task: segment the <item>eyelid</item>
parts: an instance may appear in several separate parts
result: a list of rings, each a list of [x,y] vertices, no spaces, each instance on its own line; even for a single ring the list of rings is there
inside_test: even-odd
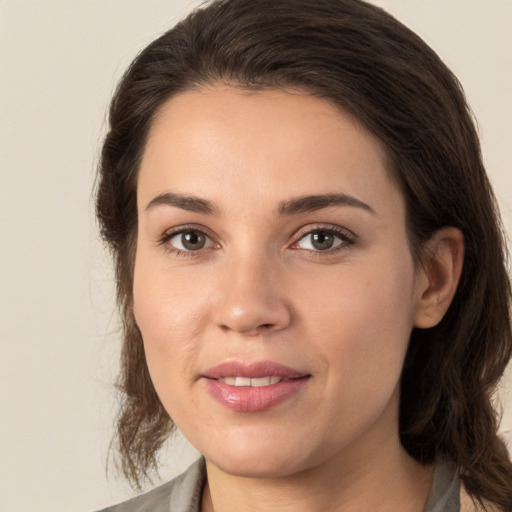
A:
[[[308,251],[312,253],[323,254],[331,254],[344,249],[354,244],[358,239],[357,235],[348,229],[340,226],[329,224],[316,224],[312,225],[308,225],[300,229],[293,237],[293,242],[289,245],[292,249]],[[336,236],[342,240],[342,243],[332,248],[323,251],[319,250],[305,249],[295,247],[302,239],[311,234],[320,231],[332,234]]]
[[[297,231],[288,247],[297,250],[307,251],[316,255],[329,254],[333,254],[341,250],[346,249],[354,244],[359,237],[349,229],[339,226],[331,224],[308,224]],[[208,250],[221,248],[221,244],[216,239],[209,229],[202,225],[196,224],[188,224],[173,227],[167,230],[158,238],[157,244],[164,247],[166,251],[172,253],[183,256],[198,256]],[[168,245],[169,240],[178,235],[188,231],[196,231],[202,234],[211,240],[212,244],[207,247],[202,248],[195,251],[191,250],[184,250]],[[343,242],[330,249],[322,250],[305,249],[298,247],[294,247],[306,236],[319,231],[327,232],[341,239]]]
[[[216,240],[209,229],[204,226],[196,224],[188,224],[174,227],[167,230],[158,238],[157,243],[159,246],[163,246],[167,252],[182,256],[198,256],[205,251],[214,248],[219,248],[220,244]],[[187,232],[188,231],[194,231],[200,233],[209,239],[212,243],[208,247],[204,247],[196,250],[186,250],[180,249],[169,244],[169,241],[177,235]]]

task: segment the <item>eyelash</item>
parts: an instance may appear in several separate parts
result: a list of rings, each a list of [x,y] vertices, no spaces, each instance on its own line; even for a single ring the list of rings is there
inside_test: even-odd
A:
[[[191,225],[189,226],[183,226],[167,231],[163,235],[158,241],[158,245],[163,247],[166,252],[181,257],[198,257],[202,251],[201,248],[195,251],[191,250],[184,250],[174,247],[169,243],[171,239],[181,234],[192,232],[200,234],[204,236],[211,241],[213,246],[219,246],[219,244],[214,242],[212,237],[204,227]]]
[[[299,232],[294,241],[289,247],[295,250],[303,250],[317,257],[337,254],[338,252],[349,249],[356,241],[356,235],[349,231],[343,228],[335,226],[319,226],[305,228]],[[195,257],[200,256],[204,249],[212,247],[217,248],[221,246],[212,239],[213,238],[203,226],[182,226],[166,232],[158,241],[158,245],[163,247],[166,252],[181,257]],[[211,241],[211,246],[195,250],[184,250],[174,247],[169,243],[171,239],[179,235],[188,232],[194,232],[204,236]],[[325,250],[303,249],[297,246],[302,240],[315,233],[322,233],[333,236],[341,241],[339,244],[331,248]]]
[[[339,252],[348,250],[356,241],[356,235],[348,230],[340,227],[331,225],[327,226],[318,225],[312,228],[310,227],[306,228],[297,235],[296,241],[291,244],[290,248],[297,250],[304,250],[315,257],[329,256],[338,254]],[[321,233],[334,236],[340,240],[339,244],[331,248],[325,250],[303,249],[297,246],[301,241],[316,233]]]

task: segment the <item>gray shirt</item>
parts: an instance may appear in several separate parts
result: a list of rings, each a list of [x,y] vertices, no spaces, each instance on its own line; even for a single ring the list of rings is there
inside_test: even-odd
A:
[[[193,464],[183,473],[175,479],[152,490],[147,493],[106,509],[99,512],[200,512],[202,493],[206,479],[205,460],[201,458]],[[460,508],[459,495],[459,479],[455,467],[451,463],[441,462],[436,467],[432,488],[424,512],[459,512]]]

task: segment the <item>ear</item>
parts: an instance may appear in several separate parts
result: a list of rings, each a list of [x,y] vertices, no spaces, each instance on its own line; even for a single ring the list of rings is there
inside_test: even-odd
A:
[[[462,233],[455,227],[446,227],[436,232],[424,245],[422,253],[422,263],[417,272],[416,281],[415,297],[414,326],[420,328],[429,328],[438,324],[446,313],[455,294],[462,270],[464,255],[464,241]]]

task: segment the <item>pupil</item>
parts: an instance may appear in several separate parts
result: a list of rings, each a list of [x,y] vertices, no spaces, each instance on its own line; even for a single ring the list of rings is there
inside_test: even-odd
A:
[[[205,244],[205,237],[199,233],[194,231],[183,233],[182,238],[182,243],[185,248],[189,250],[197,250],[202,248]]]
[[[312,235],[312,243],[315,248],[325,250],[331,248],[333,244],[333,237],[329,233],[323,232],[317,232]]]

